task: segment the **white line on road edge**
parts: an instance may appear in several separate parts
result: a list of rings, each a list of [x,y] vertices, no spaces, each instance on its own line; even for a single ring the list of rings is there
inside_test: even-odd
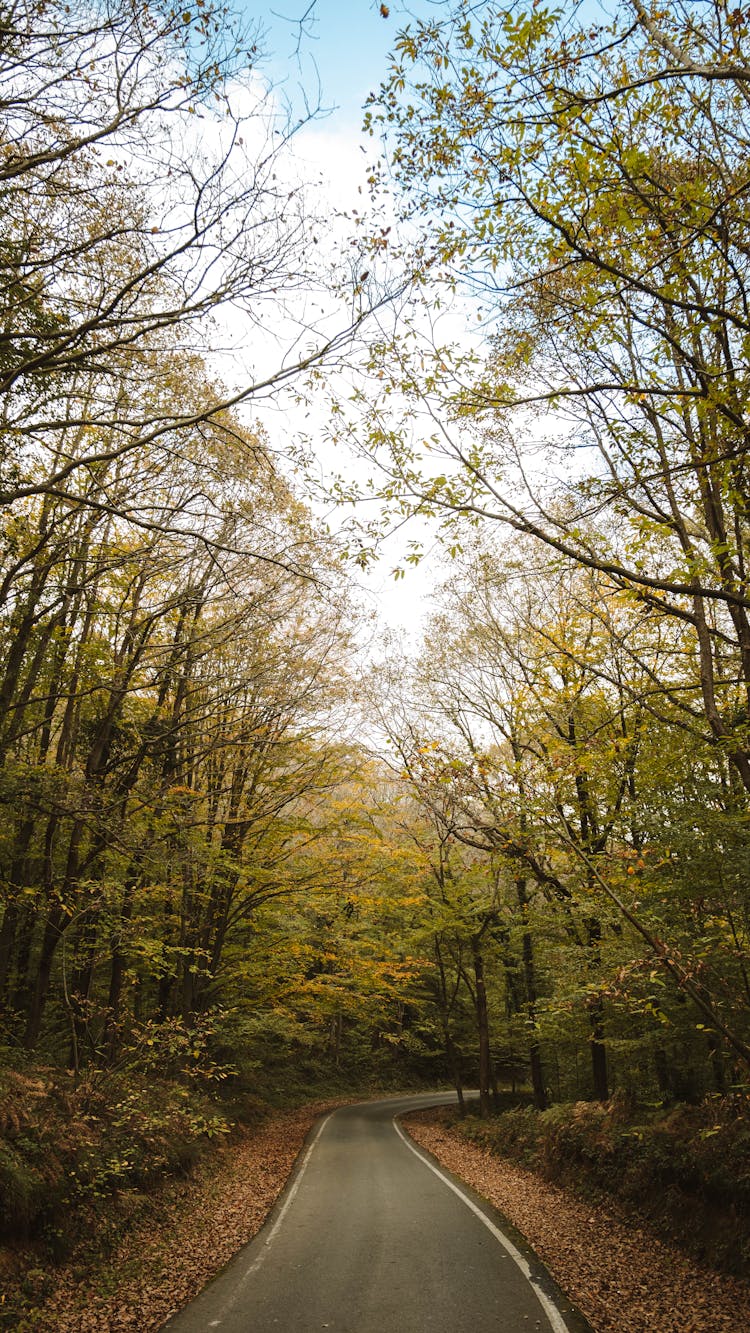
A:
[[[554,1333],[569,1333],[568,1327],[558,1309],[533,1280],[531,1269],[526,1259],[510,1240],[456,1184],[418,1149],[405,1133],[394,1116],[392,1123],[397,1133],[406,1145],[422,1163],[440,1179],[443,1184],[455,1194],[480,1221],[503,1247],[514,1261],[529,1282],[548,1319]]]
[[[236,1304],[241,1294],[242,1286],[260,1267],[266,1254],[276,1235],[298,1191],[313,1150],[333,1112],[329,1112],[320,1123],[304,1154],[294,1181],[258,1255],[244,1273],[232,1297],[222,1310],[220,1318],[210,1321],[209,1327],[219,1327],[228,1313]]]
[[[305,1153],[293,1184],[275,1221],[264,1242],[263,1248],[258,1256],[246,1271],[245,1277],[256,1271],[260,1266],[267,1251],[274,1239],[299,1189],[304,1174],[315,1146],[333,1112],[329,1112],[319,1125]]]

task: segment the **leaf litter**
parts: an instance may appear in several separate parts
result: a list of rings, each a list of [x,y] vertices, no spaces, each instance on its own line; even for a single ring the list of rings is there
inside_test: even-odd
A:
[[[479,1145],[468,1142],[434,1110],[410,1114],[403,1125],[418,1144],[490,1202],[517,1228],[597,1333],[746,1333],[750,1328],[750,1282],[718,1272],[696,1262],[645,1226],[641,1228],[614,1203],[592,1203]]]
[[[91,1271],[78,1259],[54,1271],[54,1287],[44,1304],[15,1326],[20,1329],[51,1330],[61,1333],[156,1333],[258,1232],[284,1186],[315,1119],[342,1102],[320,1103],[278,1114],[236,1141],[217,1148],[187,1179],[170,1181]],[[645,1227],[640,1228],[614,1204],[592,1203],[469,1141],[443,1122],[439,1111],[425,1111],[407,1116],[403,1123],[414,1140],[496,1207],[520,1231],[597,1333],[745,1333],[750,1327],[750,1282],[722,1274],[695,1262]]]
[[[30,1311],[11,1326],[25,1330],[52,1330],[63,1333],[153,1333],[198,1293],[258,1231],[284,1186],[311,1127],[320,1115],[342,1103],[339,1099],[277,1114],[235,1141],[222,1145],[200,1162],[189,1178],[166,1182],[106,1255],[89,1268],[83,1255],[47,1273],[54,1285],[43,1305]]]

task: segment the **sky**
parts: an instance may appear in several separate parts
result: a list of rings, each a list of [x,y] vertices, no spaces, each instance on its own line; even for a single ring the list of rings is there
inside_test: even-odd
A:
[[[319,101],[325,111],[295,136],[295,155],[308,163],[312,174],[324,176],[332,207],[362,204],[356,197],[357,185],[364,179],[366,162],[374,157],[372,142],[361,133],[365,101],[385,77],[397,32],[417,18],[429,16],[441,7],[440,0],[415,0],[407,6],[400,0],[388,4],[388,18],[380,14],[380,3],[361,0],[278,0],[273,5],[245,0],[234,0],[234,6],[251,22],[258,22],[264,31],[262,73],[267,80],[289,100],[299,116],[304,113],[305,97],[314,105]],[[392,630],[415,646],[419,640],[438,574],[436,558],[428,559],[417,569],[407,565],[405,577],[394,579],[392,570],[402,562],[412,535],[430,546],[430,534],[407,527],[385,549],[381,562],[365,576],[358,576],[366,605],[375,610],[382,635]],[[264,422],[273,438],[274,424],[272,413]]]
[[[264,67],[275,82],[282,82],[294,104],[301,104],[300,87],[305,88],[314,102],[319,79],[322,106],[331,109],[327,121],[338,130],[357,134],[362,120],[362,108],[369,92],[377,88],[387,69],[389,53],[399,30],[416,16],[425,16],[436,9],[430,0],[417,0],[408,7],[399,0],[387,5],[388,17],[382,17],[380,4],[365,0],[281,0],[272,5],[244,0],[238,7],[249,17],[259,21],[267,33],[266,47],[268,54]]]

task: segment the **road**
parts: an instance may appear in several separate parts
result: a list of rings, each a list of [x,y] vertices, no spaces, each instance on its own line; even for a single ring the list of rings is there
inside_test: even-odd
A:
[[[202,1293],[164,1328],[172,1333],[308,1333],[325,1328],[342,1333],[572,1333],[585,1327],[570,1314],[542,1269],[505,1235],[499,1215],[414,1146],[394,1122],[394,1116],[413,1108],[456,1100],[452,1095],[426,1094],[369,1102],[338,1109],[317,1126],[289,1185],[261,1231]]]

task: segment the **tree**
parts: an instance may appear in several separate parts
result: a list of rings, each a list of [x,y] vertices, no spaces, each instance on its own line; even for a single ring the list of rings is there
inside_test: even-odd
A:
[[[405,670],[399,670],[400,690],[396,692],[393,668],[385,669],[381,683],[388,682],[379,710],[380,723],[393,750],[395,767],[410,796],[403,829],[418,851],[425,902],[425,930],[435,962],[430,991],[439,1019],[447,1060],[462,1107],[464,1061],[456,1032],[462,1018],[461,998],[468,995],[474,1014],[481,1115],[489,1115],[491,1091],[497,1095],[496,1059],[493,1055],[487,965],[501,943],[508,1013],[523,1015],[521,1042],[527,1047],[535,1102],[543,1110],[547,1102],[536,1025],[537,988],[533,947],[528,927],[528,900],[524,875],[509,876],[503,840],[493,838],[492,813],[479,824],[467,787],[465,762],[450,750],[450,732],[461,706],[454,691],[445,691],[445,679],[433,694],[436,676],[441,669],[431,648],[421,662],[412,692],[404,694]],[[514,914],[509,903],[515,896],[523,924],[523,999],[519,994],[507,920]]]
[[[746,896],[741,875],[728,886],[711,854],[718,820],[723,830],[723,857],[734,866],[745,856],[745,821],[738,814],[728,761],[685,731],[681,704],[671,705],[654,680],[671,680],[670,694],[678,698],[685,657],[680,634],[659,635],[614,585],[601,576],[533,559],[534,549],[509,552],[486,545],[474,547],[444,592],[442,615],[431,624],[418,676],[423,728],[430,727],[430,743],[407,740],[409,772],[447,835],[497,858],[505,865],[505,912],[517,888],[528,1013],[537,1026],[536,957],[544,959],[546,1013],[573,1004],[588,1016],[593,1088],[602,1101],[608,1093],[606,1029],[631,1042],[631,1054],[641,1039],[665,1072],[664,1033],[657,1024],[685,1027],[687,999],[697,1032],[707,1032],[715,1087],[723,1090],[722,1050],[748,1062],[744,961],[747,941],[730,928]]]
[[[603,572],[645,609],[689,627],[698,690],[685,706],[701,709],[710,735],[750,792],[747,728],[750,676],[747,504],[748,172],[747,21],[741,12],[715,0],[663,9],[635,3],[598,22],[538,6],[457,5],[449,17],[404,30],[399,39],[399,59],[370,116],[393,135],[392,161],[410,219],[422,222],[417,262],[452,291],[468,289],[489,333],[490,354],[454,360],[448,347],[427,356],[425,372],[401,341],[389,375],[431,416],[436,430],[428,448],[442,457],[422,467],[402,429],[390,431],[390,493],[406,508],[507,524],[588,568]],[[381,403],[372,439],[383,444]]]
[[[335,355],[365,316],[366,298],[358,297],[354,316],[336,304],[335,282],[351,287],[351,272],[325,276],[315,245],[315,224],[285,158],[293,130],[261,78],[258,34],[247,34],[224,7],[207,4],[181,9],[155,4],[44,0],[39,4],[21,1],[5,7],[0,64],[0,93],[7,133],[0,173],[1,227],[5,273],[0,295],[1,502],[7,505],[41,494],[68,495],[101,464],[128,457],[137,466],[147,450],[181,447],[183,438],[231,406],[268,394],[305,369]],[[165,384],[171,362],[236,339],[239,326],[254,344],[243,366],[235,354],[236,382],[230,390],[201,366],[202,393],[194,389],[190,403],[169,392],[142,394],[142,383]],[[326,308],[317,327],[300,310],[314,290]],[[267,333],[279,328],[278,355]],[[307,299],[295,309],[297,292]]]
[[[323,741],[321,719],[337,706],[347,649],[346,606],[337,554],[329,543],[325,554],[307,513],[280,476],[262,442],[226,414],[184,439],[181,452],[154,449],[136,478],[118,457],[79,482],[82,495],[27,500],[6,524],[5,603],[0,628],[4,643],[2,799],[8,814],[0,969],[2,989],[31,1047],[41,1038],[50,995],[55,1001],[53,1023],[70,1025],[74,1064],[115,1047],[127,1025],[136,980],[139,1011],[193,1019],[216,995],[226,943],[270,896],[291,891],[290,857],[306,841],[304,807],[335,779],[335,744]]]

